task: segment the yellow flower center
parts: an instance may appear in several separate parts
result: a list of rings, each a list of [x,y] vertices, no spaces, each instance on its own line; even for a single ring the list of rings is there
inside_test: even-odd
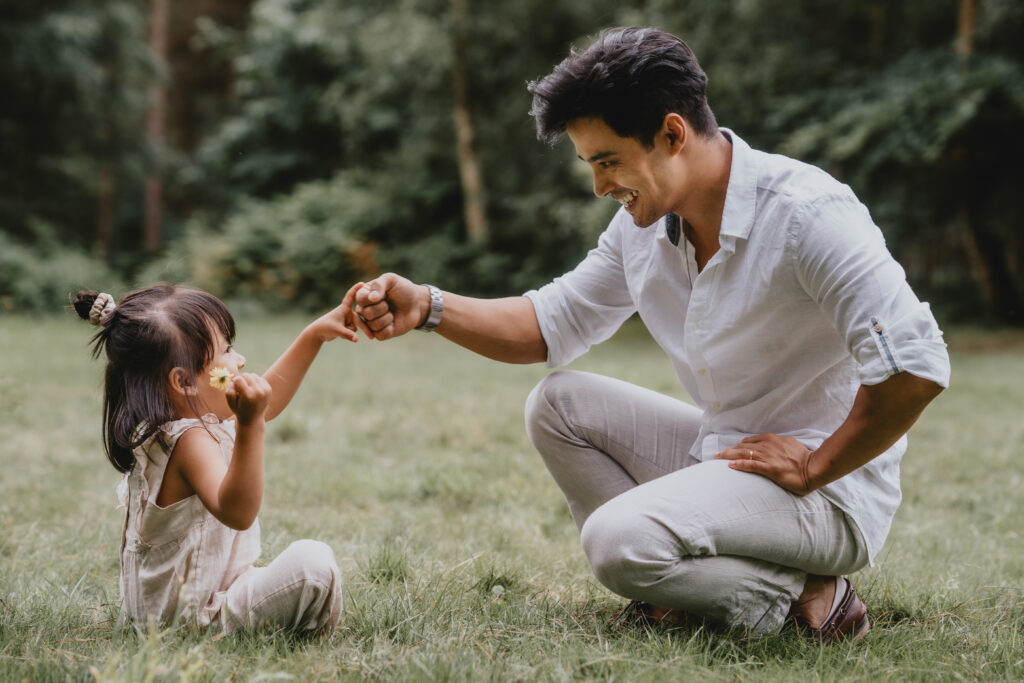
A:
[[[222,367],[214,367],[210,372],[210,386],[221,391],[226,391],[231,384],[234,376],[230,371]]]

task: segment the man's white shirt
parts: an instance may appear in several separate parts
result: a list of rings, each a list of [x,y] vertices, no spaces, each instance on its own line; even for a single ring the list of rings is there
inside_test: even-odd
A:
[[[624,209],[615,215],[596,246],[574,270],[525,295],[533,302],[552,368],[565,365],[611,335],[635,312],[672,361],[681,384],[704,413],[701,431],[690,453],[701,461],[751,435],[769,433],[794,437],[813,450],[847,418],[859,385],[874,385],[903,370],[947,387],[951,368],[942,335],[927,304],[920,302],[906,281],[904,271],[887,250],[880,230],[850,188],[815,167],[784,157],[753,150],[734,133],[721,129],[733,144],[732,164],[720,233],[720,249],[698,274],[692,246],[683,238],[676,247],[666,237],[664,221],[639,229]],[[883,544],[900,501],[899,462],[908,445],[904,436],[881,456],[820,490],[858,525],[872,560]]]

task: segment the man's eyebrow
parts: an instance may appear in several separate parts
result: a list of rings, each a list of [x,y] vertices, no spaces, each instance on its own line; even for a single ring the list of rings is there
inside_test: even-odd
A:
[[[589,163],[593,163],[614,155],[616,153],[612,151],[603,151],[595,154],[585,160],[581,156],[577,154],[577,157]]]

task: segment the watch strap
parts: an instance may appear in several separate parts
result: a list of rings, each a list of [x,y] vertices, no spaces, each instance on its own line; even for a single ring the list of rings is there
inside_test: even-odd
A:
[[[417,329],[426,332],[430,332],[434,330],[440,322],[443,314],[443,296],[441,291],[435,285],[424,285],[428,288],[430,295],[430,310],[426,320]]]

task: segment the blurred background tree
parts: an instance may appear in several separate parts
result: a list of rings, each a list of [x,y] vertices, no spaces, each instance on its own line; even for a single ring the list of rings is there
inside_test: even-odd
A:
[[[100,5],[72,1],[45,3],[17,1],[5,3],[0,28],[0,145],[4,159],[0,167],[0,222],[6,236],[37,244],[64,244],[95,248],[104,255],[110,254],[119,191],[138,184],[145,156],[145,142],[138,125],[145,102],[144,87],[161,74],[140,38],[145,17],[131,2],[111,2]]]
[[[638,0],[628,8],[605,0],[522,0],[511,4],[469,0],[195,0],[168,3],[165,56],[150,48],[159,0],[6,2],[0,23],[0,140],[7,162],[0,167],[0,311],[56,306],[47,299],[63,289],[174,278],[267,306],[327,307],[352,281],[389,269],[465,293],[503,296],[537,286],[578,263],[617,206],[591,196],[589,177],[565,142],[551,150],[535,140],[526,81],[545,75],[574,46],[583,47],[603,28],[626,24],[659,26],[688,40],[710,75],[710,101],[720,121],[756,146],[816,163],[852,186],[870,208],[915,287],[945,321],[1024,324],[1023,241],[1014,225],[1023,213],[1024,5],[1017,0],[942,0],[930,3],[836,0]],[[144,239],[146,176],[160,183],[158,243]],[[162,135],[145,126],[154,91],[165,93]]]

